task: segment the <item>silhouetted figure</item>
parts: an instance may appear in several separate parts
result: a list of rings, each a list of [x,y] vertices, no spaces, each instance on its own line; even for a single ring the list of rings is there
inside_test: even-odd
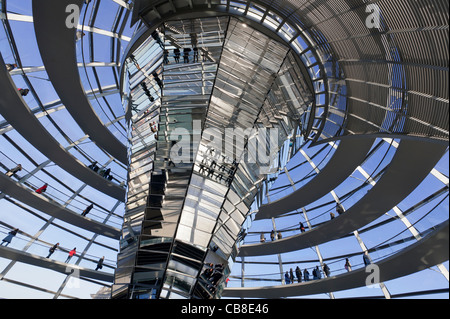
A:
[[[264,243],[266,240],[264,234],[265,233],[261,233],[260,240],[261,243]]]
[[[315,270],[316,272],[316,276],[317,278],[315,279],[321,279],[321,272],[319,268],[319,266],[316,266]]]
[[[103,264],[105,257],[103,256],[98,262],[95,270],[97,271],[98,269],[102,269],[103,265]]]
[[[18,228],[15,229],[9,232],[7,236],[3,239],[1,244],[0,245],[2,247],[5,242],[5,247],[7,247],[11,242],[14,237],[15,237],[19,230]]]
[[[285,283],[286,285],[290,284],[290,277],[288,271],[286,271],[284,278],[285,276]]]
[[[7,64],[5,65],[8,72],[9,72],[17,68],[17,64]]]
[[[80,215],[85,216],[91,211],[94,206],[94,204],[90,204],[82,213],[82,214]]]
[[[25,89],[19,88],[18,90],[22,97],[23,96],[27,96],[29,92],[29,89]]]
[[[271,232],[270,238],[271,236],[271,241],[274,241],[275,239],[275,232],[273,229]]]
[[[175,48],[174,50],[174,54],[175,62],[178,63],[180,62],[180,59],[181,53],[179,48]]]
[[[351,265],[348,258],[346,258],[346,261],[344,266],[345,268],[348,272],[352,271]]]
[[[190,61],[189,57],[191,49],[190,48],[186,48],[183,50],[184,58],[184,63],[189,63]]]
[[[97,165],[97,161],[95,161],[90,165],[88,166],[89,168],[96,172],[98,172],[99,168]]]
[[[159,35],[159,32],[155,30],[152,34],[152,38],[158,43],[162,50],[163,48],[164,50],[164,44],[161,39]]]
[[[295,270],[296,276],[299,284],[300,282],[301,284],[302,278],[302,273],[300,268],[299,267],[298,265]]]
[[[309,273],[307,269],[305,267],[303,274],[304,280],[305,282],[309,281]]]
[[[195,47],[193,49],[193,62],[195,63],[199,62],[199,54],[198,49],[199,48]]]
[[[157,72],[153,72],[153,74],[152,74],[159,87],[162,89],[163,87],[163,83],[161,79],[160,79],[158,74]]]
[[[324,263],[323,266],[324,273],[325,273],[327,277],[330,277],[330,269],[326,263]]]
[[[164,64],[170,64],[169,57],[169,52],[170,51],[166,50],[164,52]]]
[[[363,256],[363,261],[366,267],[367,266],[371,264],[371,261],[368,255],[368,253],[366,250]]]
[[[45,258],[50,258],[51,255],[55,252],[59,245],[59,243],[54,244],[49,250],[49,253],[47,257]]]
[[[16,174],[17,172],[22,170],[22,168],[21,164],[18,164],[17,166],[12,169],[9,170],[6,174],[6,176],[10,177]]]
[[[301,233],[305,232],[305,228],[302,222],[299,223]]]
[[[111,170],[109,167],[105,172],[104,175],[105,178],[108,178],[110,176]]]

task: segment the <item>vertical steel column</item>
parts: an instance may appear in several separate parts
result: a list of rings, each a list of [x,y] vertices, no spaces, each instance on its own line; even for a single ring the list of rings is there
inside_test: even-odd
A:
[[[322,270],[323,268],[323,259],[319,248],[316,244],[315,249],[316,253],[319,259],[321,267]],[[295,183],[293,181],[286,167],[284,169],[287,176],[293,189],[293,191],[296,191]],[[306,154],[303,150],[300,150],[301,154],[304,156],[317,172],[319,172],[319,171],[311,160]],[[308,218],[306,213],[306,209],[303,207],[302,209],[304,217],[307,223],[309,229],[311,229],[311,225]],[[334,294],[330,291],[329,295],[331,299],[335,299]]]
[[[245,274],[245,257],[242,257],[241,270],[241,287],[245,287],[245,282],[244,278]]]
[[[361,238],[358,231],[356,229],[353,233],[359,244],[364,254],[365,253],[367,252],[369,258],[372,262],[372,260],[369,253],[368,254],[368,250]],[[386,299],[391,299],[391,295],[385,284],[382,282],[380,282],[379,285]]]
[[[358,166],[357,170],[367,179],[372,186],[375,186],[376,183],[364,169],[360,166]],[[363,253],[367,252],[368,250],[364,243],[359,235],[359,232],[355,231],[354,235],[360,245],[361,249],[362,249]],[[380,282],[379,285],[386,299],[391,299],[391,295],[385,284],[382,282]],[[337,199],[336,202],[339,203],[339,199]],[[342,205],[342,207],[345,213],[345,209]],[[369,254],[368,255],[368,256],[371,261],[371,258]],[[335,200],[338,197],[336,196]]]
[[[280,254],[277,254],[278,261],[280,273],[281,280],[281,284],[285,284],[284,273],[282,259]],[[277,231],[276,227],[275,218],[272,218],[272,226],[275,233],[275,237],[277,235]],[[270,188],[266,187],[266,196],[268,200],[268,204],[269,203],[271,202],[269,193],[269,189]]]
[[[323,271],[323,259],[320,251],[318,246],[315,246],[315,249],[316,253],[318,256],[321,268]],[[330,299],[335,299],[333,292],[329,292]],[[304,212],[304,215],[306,215],[306,209]],[[327,276],[324,272],[324,276],[327,277]]]
[[[316,244],[315,249],[316,253],[318,256],[320,263],[322,270],[323,268],[323,258],[320,251],[319,247]],[[308,229],[312,230],[311,224],[307,215],[306,210],[303,206],[302,209],[303,215],[308,226]],[[335,299],[334,294],[331,292],[327,293],[329,294],[330,299]]]
[[[284,284],[285,284],[284,274],[282,258],[281,259],[281,254],[277,254],[281,279],[281,283]],[[276,235],[277,235],[277,229],[276,227],[275,218],[272,218],[272,222],[273,230],[274,230]]]

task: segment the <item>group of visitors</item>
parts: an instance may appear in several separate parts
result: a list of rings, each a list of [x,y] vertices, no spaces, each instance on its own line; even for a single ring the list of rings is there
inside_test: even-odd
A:
[[[150,123],[150,127],[153,134],[154,133],[158,132],[158,123],[155,121],[154,121]]]
[[[76,256],[77,251],[75,246],[73,249],[69,251],[68,255],[64,263],[69,263],[73,256]],[[57,243],[50,247],[48,256],[45,258],[50,258],[51,255],[58,249],[60,244],[58,243]],[[95,270],[98,271],[96,270],[102,269],[105,257],[104,256],[98,260],[97,265]]]
[[[339,216],[340,215],[344,213],[344,209],[343,208],[339,203],[336,208],[336,212]],[[331,220],[335,218],[336,217],[335,213],[331,212],[330,213],[330,218]]]
[[[210,263],[206,265],[206,268],[203,273],[204,278],[210,281],[213,285],[217,285],[220,280],[223,276],[224,266],[223,264],[216,264]]]
[[[103,167],[105,168],[100,169],[98,165],[97,166],[98,162],[96,161],[94,161],[91,165],[87,166],[91,169],[95,172],[96,172],[101,176],[111,181],[113,178],[113,176],[111,174],[111,169],[109,168]]]
[[[224,265],[222,264],[217,264],[209,263],[205,265],[206,267],[201,276],[206,282],[206,286],[213,294],[216,289],[216,288],[223,276],[224,269]]]
[[[282,233],[280,232],[275,232],[275,230],[272,230],[270,234],[271,241],[275,241],[277,238],[278,240],[282,239]],[[261,233],[260,238],[260,242],[262,243],[266,242],[266,241],[264,233]]]
[[[183,61],[186,65],[187,64],[191,62],[191,52],[193,52],[192,57],[192,63],[198,63],[199,61],[199,48],[195,46],[192,49],[188,47],[183,49],[183,51],[181,51],[178,47],[173,50],[173,56],[176,64],[180,63],[181,57],[182,54],[183,56]],[[164,63],[166,64],[170,64],[170,59],[169,61],[170,54],[169,50],[165,50],[164,53]],[[203,62],[206,62],[207,58],[207,54],[203,53],[202,52]]]
[[[193,49],[189,48],[184,48],[183,51],[184,64],[190,63],[190,52],[193,51],[193,63],[199,62],[198,61],[198,49],[199,48],[195,47]],[[178,47],[173,50],[174,56],[174,58],[176,63],[180,63],[181,51]],[[168,51],[168,50],[165,50],[165,61],[167,65],[169,52]]]
[[[69,251],[69,252],[67,257],[65,261],[65,263],[69,263],[73,256],[76,256],[76,247]],[[48,256],[45,258],[50,258],[51,255],[58,249],[60,244],[58,243],[57,243],[50,247]],[[98,262],[97,261],[96,271],[100,269],[102,269],[105,257],[103,256],[104,257],[100,258]]]
[[[295,283],[295,279],[296,279],[298,283],[310,281],[311,280],[317,280],[322,278],[322,271],[327,276],[325,277],[329,277],[331,273],[330,270],[329,266],[325,263],[323,263],[322,268],[322,270],[317,265],[312,271],[312,279],[310,277],[310,273],[306,267],[302,272],[298,265],[295,270],[295,272],[291,267],[290,271],[286,271],[284,278],[286,284],[291,284]]]
[[[226,164],[220,164],[213,160],[209,163],[205,158],[199,165],[199,173],[203,174],[220,182],[224,181],[226,185],[230,185],[233,179],[233,175],[237,168],[237,166],[235,162],[232,163],[230,168],[230,164],[224,165]]]
[[[363,255],[363,262],[365,266],[366,267],[371,264],[372,264],[371,258],[370,258],[367,250],[366,250]],[[352,270],[352,266],[348,258],[347,257],[344,266],[344,268],[348,271],[346,272],[351,272]]]
[[[9,177],[13,176],[18,172],[22,170],[22,168],[21,164],[19,164],[14,168],[9,170],[5,175]],[[35,191],[37,194],[41,194],[45,193],[48,187],[48,183],[45,183],[44,185],[36,189]],[[85,208],[81,215],[85,217],[93,208],[95,204],[91,204]],[[98,168],[96,165],[97,162],[95,162],[88,167],[96,171],[95,168],[96,166],[98,171]],[[105,171],[102,176],[104,176],[110,172],[110,169],[109,169]],[[100,172],[101,176],[102,172]]]
[[[306,267],[303,271],[297,266],[294,272],[292,268],[284,274],[284,279],[286,284],[291,284],[295,283],[296,278],[298,283],[310,281],[310,273]],[[317,280],[322,278],[322,272],[327,276],[325,277],[330,277],[331,273],[329,266],[325,263],[322,264],[322,271],[317,265],[312,271],[312,280]],[[372,263],[367,250],[363,255],[363,262],[366,267]],[[346,257],[344,267],[347,272],[352,272],[352,266],[348,258]]]
[[[6,247],[11,243],[13,238],[18,234],[19,230],[20,229],[16,228],[12,230],[7,234],[7,236],[1,241],[0,246]],[[50,258],[55,252],[59,247],[59,242],[49,248],[49,252],[46,258]],[[76,255],[76,247],[69,251],[69,252],[67,257],[65,261],[65,263],[69,263],[69,262],[72,258],[72,257]],[[96,271],[102,268],[105,257],[104,256],[97,261]]]

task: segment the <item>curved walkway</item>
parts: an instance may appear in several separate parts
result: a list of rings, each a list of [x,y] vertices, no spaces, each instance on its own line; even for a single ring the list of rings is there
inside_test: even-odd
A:
[[[77,62],[75,36],[77,28],[67,28],[66,19],[70,19],[70,11],[66,12],[67,7],[74,4],[80,7],[85,0],[32,0],[34,25],[37,42],[46,71],[52,84],[66,108],[80,127],[96,144],[125,165],[127,165],[127,149],[100,120],[89,101],[82,86]]]
[[[113,227],[96,221],[71,211],[56,202],[52,201],[47,198],[32,191],[28,188],[8,177],[4,174],[0,172],[0,191],[10,196],[19,200],[23,203],[36,209],[46,214],[83,229],[93,232],[97,234],[116,239],[120,239],[121,231],[118,229]]]
[[[63,148],[59,143],[43,126],[33,113],[31,112],[18,92],[14,83],[8,73],[4,65],[4,61],[0,53],[0,86],[2,89],[0,96],[0,114],[31,144],[40,152],[57,165],[69,173],[90,186],[120,201],[125,201],[125,190],[118,185],[104,178],[97,173],[90,169]]]
[[[69,264],[21,251],[7,247],[0,246],[0,257],[24,263],[35,266],[53,270],[67,275],[73,272],[73,276],[78,276],[81,278],[87,278],[109,282],[113,282],[114,275],[112,274],[85,268],[75,265]]]
[[[240,248],[239,256],[254,256],[276,254],[299,250],[317,245],[337,239],[349,233],[366,225],[380,217],[391,209],[411,193],[428,175],[445,153],[447,146],[435,143],[415,140],[402,140],[395,155],[384,174],[372,189],[360,200],[351,207],[343,214],[331,220],[304,233],[279,240],[260,244],[244,245]]]
[[[337,149],[332,157],[325,167],[321,170],[319,174],[301,188],[282,198],[260,207],[258,212],[255,217],[255,220],[266,219],[279,216],[305,206],[319,199],[327,194],[335,188],[351,175],[356,168],[363,162],[371,148],[375,140],[372,138],[364,138],[346,139],[341,141]]]
[[[448,220],[442,224],[433,232],[416,243],[385,259],[376,264],[379,268],[379,282],[384,282],[423,270],[444,262],[449,259],[449,222]],[[372,274],[372,270],[364,268],[359,269],[343,274],[306,282],[281,286],[276,286],[245,288],[225,288],[222,295],[223,297],[246,298],[276,298],[289,297],[318,294],[351,289],[365,286],[368,276]]]

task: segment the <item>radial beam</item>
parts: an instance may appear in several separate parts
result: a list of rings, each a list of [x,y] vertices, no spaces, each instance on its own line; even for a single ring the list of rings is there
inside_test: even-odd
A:
[[[93,270],[82,267],[76,265],[72,265],[50,259],[25,252],[6,247],[0,246],[0,257],[21,262],[38,267],[50,269],[61,273],[68,274],[72,274],[80,278],[84,277],[108,282],[113,282],[113,274],[106,273]]]
[[[431,142],[408,140],[403,140],[387,170],[374,187],[360,200],[351,207],[343,214],[307,232],[272,242],[242,246],[240,250],[240,256],[248,256],[267,255],[295,251],[337,239],[375,220],[394,207],[413,191],[428,175],[445,153],[447,146]]]
[[[89,218],[73,212],[59,204],[43,196],[33,192],[26,187],[8,177],[4,174],[0,173],[0,191],[14,198],[18,199],[25,204],[56,218],[73,225],[104,236],[116,239],[120,238],[120,230],[108,225],[103,224]]]
[[[92,187],[118,200],[125,201],[125,190],[120,186],[109,181],[90,169],[61,146],[57,141],[44,127],[27,106],[17,90],[14,83],[8,74],[4,65],[2,57],[0,53],[0,87],[2,87],[2,93],[0,96],[0,112],[5,119],[32,145],[49,159],[66,171]]]
[[[374,268],[378,275],[378,281],[383,282],[391,280],[423,270],[444,262],[449,259],[449,221],[447,220],[442,224],[432,233],[418,242],[383,260],[369,268],[364,267],[344,274],[333,276],[319,280],[315,280],[301,283],[280,286],[242,288],[225,288],[223,292],[223,297],[257,298],[277,298],[319,294],[325,292],[346,290],[355,288],[368,286],[372,283],[368,278],[372,273]]]
[[[33,0],[33,9],[34,27],[38,45],[48,76],[66,108],[81,128],[95,143],[124,164],[127,164],[127,149],[101,121],[89,101],[82,86],[77,63],[76,42],[76,28],[69,28],[66,24],[66,20],[70,20],[70,16],[66,11],[69,6],[75,4],[80,8],[84,0]]]
[[[351,175],[354,170],[364,161],[374,142],[373,138],[362,138],[360,139],[350,139],[342,140],[339,145],[333,156],[324,168],[308,183],[302,187],[286,196],[269,204],[261,206],[255,218],[257,220],[265,219],[279,216],[305,206],[315,201],[329,193]]]

